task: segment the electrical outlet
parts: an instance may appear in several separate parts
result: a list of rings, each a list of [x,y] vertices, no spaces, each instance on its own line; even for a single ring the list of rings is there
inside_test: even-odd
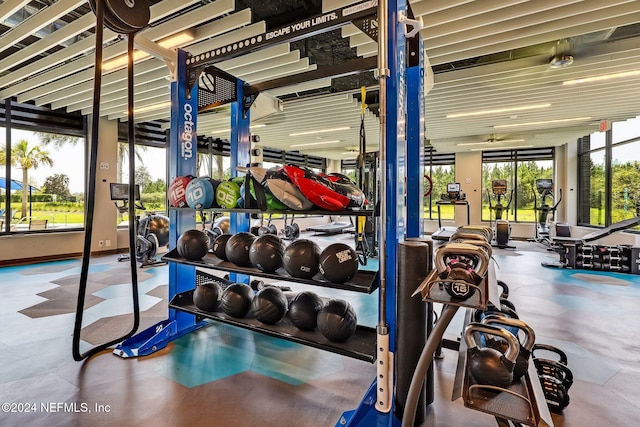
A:
[[[100,162],[99,166],[100,168],[100,170],[109,170],[110,165],[109,164],[108,162]]]
[[[111,245],[111,240],[107,239],[106,241],[105,239],[105,245],[106,247],[110,247]]]
[[[104,245],[104,241],[103,240],[100,240],[98,241],[98,245],[101,249]]]

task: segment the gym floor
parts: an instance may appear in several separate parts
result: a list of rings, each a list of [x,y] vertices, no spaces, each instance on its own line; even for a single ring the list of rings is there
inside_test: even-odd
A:
[[[343,412],[356,407],[375,376],[375,365],[223,324],[216,323],[178,339],[154,355],[136,359],[123,359],[106,351],[85,362],[75,362],[70,355],[80,259],[0,268],[0,317],[0,399],[3,404],[0,419],[1,426],[128,426],[139,425],[176,426],[314,426],[334,426]],[[536,243],[516,242],[517,250],[495,250],[499,278],[507,283],[521,319],[534,327],[538,342],[555,345],[566,352],[576,381],[570,391],[571,402],[562,415],[552,415],[555,426],[636,426],[640,424],[640,343],[637,328],[640,323],[640,276],[598,272],[547,269],[540,266],[540,261],[556,258]],[[115,255],[92,259],[83,338],[94,345],[124,333],[131,321],[128,264],[117,262]],[[461,399],[450,401],[458,353],[445,349],[445,358],[436,362],[436,400],[428,410],[424,426],[495,426],[494,417],[465,408]],[[156,266],[139,270],[143,328],[166,318],[167,266]],[[375,325],[377,296],[313,288],[318,294],[348,299],[355,307],[361,324]],[[459,335],[463,314],[461,310],[447,332],[451,338]],[[347,238],[315,236],[314,240],[325,243]],[[298,291],[311,288],[282,282]]]

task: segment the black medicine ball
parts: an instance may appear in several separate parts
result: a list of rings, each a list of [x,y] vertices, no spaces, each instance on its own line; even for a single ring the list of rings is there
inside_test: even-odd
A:
[[[205,233],[196,229],[190,229],[181,234],[177,242],[177,250],[179,255],[184,258],[191,260],[200,260],[208,253],[209,247],[209,239]]]
[[[320,250],[318,245],[313,241],[306,239],[298,239],[287,246],[284,252],[283,261],[283,266],[290,275],[297,278],[310,279],[317,274],[319,267]]]
[[[252,303],[252,312],[259,321],[266,324],[274,324],[281,320],[287,312],[288,302],[286,297],[281,289],[274,287],[265,287],[254,296]]]
[[[318,314],[317,322],[320,333],[331,341],[340,342],[345,341],[351,337],[356,330],[357,326],[357,318],[354,308],[347,302],[340,299],[332,299],[325,304]]]
[[[260,270],[264,272],[274,272],[282,266],[283,255],[285,247],[282,241],[278,236],[271,234],[264,234],[255,239],[252,244],[249,253],[249,257],[252,264]]]
[[[297,294],[290,303],[288,315],[292,323],[298,328],[302,330],[312,330],[316,328],[317,324],[317,317],[319,312],[323,306],[323,300],[316,294],[309,291],[304,291]]]
[[[211,247],[212,251],[216,257],[224,261],[228,261],[225,250],[226,250],[226,244],[232,235],[230,234],[221,234],[215,238]]]
[[[196,287],[193,293],[193,300],[196,307],[203,311],[212,312],[218,309],[222,292],[223,294],[221,285],[215,282],[206,282],[196,286]]]
[[[220,304],[223,311],[226,314],[233,317],[242,318],[248,314],[251,308],[251,304],[254,297],[254,293],[250,286],[239,283],[235,283],[228,286],[223,292]]]
[[[249,255],[250,247],[255,239],[254,235],[248,232],[241,232],[235,234],[230,237],[225,246],[225,253],[228,260],[238,266],[243,267],[247,267],[251,266]]]
[[[325,248],[322,252],[319,259],[319,271],[328,281],[336,283],[343,283],[348,281],[355,276],[358,271],[358,259],[355,250],[348,245],[343,243],[334,243]]]

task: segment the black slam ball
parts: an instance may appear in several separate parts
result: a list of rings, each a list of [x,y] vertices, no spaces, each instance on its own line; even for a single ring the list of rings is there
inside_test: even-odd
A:
[[[228,260],[234,264],[241,267],[247,267],[251,266],[249,255],[250,247],[255,239],[254,235],[248,232],[239,232],[230,237],[225,246],[225,253]]]
[[[345,283],[355,276],[358,271],[359,264],[355,250],[348,245],[343,243],[335,243],[326,247],[322,252],[319,259],[319,269],[321,273],[328,281],[336,283]]]
[[[313,241],[306,239],[298,239],[287,246],[284,252],[283,259],[283,265],[286,271],[292,276],[297,278],[310,279],[317,274],[319,267],[320,250],[318,245]]]
[[[266,324],[274,324],[281,320],[287,312],[288,304],[286,296],[281,289],[274,287],[265,287],[254,296],[252,303],[252,312],[259,321]]]
[[[254,297],[254,293],[250,286],[239,283],[235,283],[228,286],[223,292],[220,305],[225,314],[233,317],[242,318],[248,314],[251,308],[252,301]]]
[[[319,330],[325,337],[331,341],[339,342],[343,342],[350,338],[356,330],[357,326],[357,318],[354,308],[347,302],[340,299],[330,299],[323,307],[318,314],[317,322]]]
[[[217,236],[212,244],[211,249],[215,256],[224,261],[228,261],[225,250],[226,250],[226,244],[232,235],[230,234],[222,234]]]
[[[208,236],[202,231],[195,229],[190,229],[181,234],[177,242],[177,250],[179,255],[184,258],[191,260],[200,260],[208,253],[209,247],[209,243]]]
[[[255,239],[251,246],[249,254],[250,261],[255,267],[264,272],[274,272],[282,266],[283,255],[285,246],[280,238],[273,234],[263,234]]]
[[[220,299],[223,292],[221,285],[215,282],[206,282],[196,286],[196,287],[193,293],[193,301],[197,308],[204,311],[211,312],[217,310],[220,304]]]
[[[302,330],[314,330],[317,326],[317,317],[319,312],[323,306],[323,300],[316,294],[309,291],[304,291],[297,294],[290,303],[288,315],[293,325]]]

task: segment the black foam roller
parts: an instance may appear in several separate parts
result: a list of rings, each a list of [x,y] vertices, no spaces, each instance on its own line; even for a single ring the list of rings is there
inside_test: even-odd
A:
[[[398,416],[402,418],[412,377],[427,339],[427,330],[428,316],[432,320],[432,305],[422,301],[420,295],[411,296],[416,289],[428,274],[431,269],[432,243],[427,241],[409,240],[400,243],[398,250],[397,332],[396,367],[396,396]],[[433,402],[433,365],[427,373],[418,402],[414,424],[419,425],[423,423],[426,415],[426,406]]]

